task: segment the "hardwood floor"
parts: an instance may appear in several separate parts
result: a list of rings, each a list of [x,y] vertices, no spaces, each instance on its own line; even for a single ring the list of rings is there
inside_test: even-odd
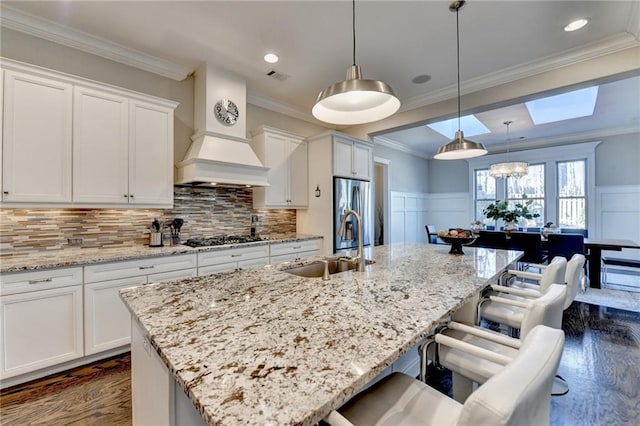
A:
[[[570,387],[569,394],[552,397],[551,425],[640,425],[640,313],[575,302],[565,312],[563,325],[566,335],[566,343],[558,373],[566,379]],[[92,364],[29,383],[2,390],[0,397],[0,422],[3,426],[32,424],[61,425],[131,425],[130,354]],[[446,373],[432,371],[430,383],[446,393],[450,392],[450,378]]]
[[[27,383],[2,390],[0,394],[0,424],[4,426],[17,425],[105,425],[131,425],[130,353],[84,366]]]

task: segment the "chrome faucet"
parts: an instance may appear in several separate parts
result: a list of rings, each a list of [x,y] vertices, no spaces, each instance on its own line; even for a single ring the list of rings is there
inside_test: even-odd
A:
[[[344,211],[339,230],[339,235],[343,236],[345,233],[347,219],[349,215],[353,215],[356,219],[357,231],[357,253],[356,257],[352,257],[351,261],[357,261],[357,272],[365,272],[365,260],[363,250],[363,244],[362,237],[363,233],[361,217],[357,212],[353,210],[348,209]]]

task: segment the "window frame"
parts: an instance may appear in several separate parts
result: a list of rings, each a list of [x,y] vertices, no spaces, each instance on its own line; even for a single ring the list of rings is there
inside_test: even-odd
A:
[[[590,231],[590,235],[597,235],[595,219],[596,214],[595,197],[595,150],[600,141],[591,142],[525,150],[506,153],[488,155],[467,160],[469,171],[469,220],[473,222],[475,215],[475,170],[488,168],[492,164],[508,161],[524,161],[532,164],[545,163],[545,220],[558,223],[558,207],[556,202],[558,189],[557,184],[557,175],[556,162],[586,160],[586,226]],[[506,195],[504,185],[497,184],[496,189],[497,199],[504,200]]]
[[[489,171],[489,167],[485,168],[475,169],[473,172],[473,221],[477,220],[477,219],[482,212],[477,211],[478,206],[478,202],[483,201],[490,201],[494,202],[499,198],[497,198],[499,190],[498,185],[499,184],[498,180],[494,178],[495,182],[496,198],[492,199],[488,198],[484,198],[480,199],[476,198],[477,194],[477,172],[482,171]]]
[[[586,158],[581,159],[559,160],[555,161],[556,173],[556,200],[555,198],[556,206],[556,222],[560,227],[564,226],[560,224],[560,203],[561,199],[584,199],[585,211],[585,217],[584,224],[585,228],[589,222],[588,218],[590,217],[588,198],[588,162]],[[584,164],[585,175],[584,176],[584,185],[585,191],[583,196],[579,196],[563,197],[560,194],[560,182],[557,178],[559,165],[562,163],[571,163],[573,162],[583,162]]]

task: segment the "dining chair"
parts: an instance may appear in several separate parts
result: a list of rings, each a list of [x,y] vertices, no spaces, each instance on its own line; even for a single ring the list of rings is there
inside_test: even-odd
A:
[[[583,254],[585,253],[584,242],[584,237],[582,234],[564,233],[559,234],[549,234],[547,237],[547,243],[546,245],[548,257],[552,258],[556,256],[562,256],[569,260],[575,253]]]
[[[476,244],[478,247],[500,249],[507,249],[507,244],[506,233],[499,231],[480,231]]]
[[[588,238],[588,230],[583,228],[561,228],[560,231],[561,234],[581,234],[584,238]]]
[[[432,244],[436,244],[438,243],[437,236],[437,231],[435,225],[425,225],[425,229],[426,229],[428,243]]]
[[[564,332],[540,325],[532,330],[513,359],[507,359],[505,367],[470,395],[462,404],[419,381],[402,373],[393,373],[351,399],[337,411],[332,411],[324,420],[332,426],[361,425],[411,425],[509,425],[548,424],[550,413],[550,393],[554,375],[558,367],[564,343]]]
[[[533,263],[541,264],[546,260],[546,256],[543,254],[541,238],[539,234],[523,232],[512,232],[509,239],[507,241],[507,249],[523,251],[524,255],[517,262],[524,267],[521,269],[527,269],[525,265]]]

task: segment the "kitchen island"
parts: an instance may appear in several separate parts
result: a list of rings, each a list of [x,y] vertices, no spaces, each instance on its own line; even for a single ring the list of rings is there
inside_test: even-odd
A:
[[[474,297],[520,257],[520,252],[466,247],[464,256],[448,255],[449,245],[400,244],[372,248],[368,257],[376,261],[363,272],[349,271],[333,275],[330,281],[295,276],[282,270],[293,265],[286,264],[120,290],[121,296],[132,313],[134,334],[132,367],[134,424],[143,412],[153,414],[156,422],[171,422],[168,417],[175,416],[181,423],[185,394],[207,424],[314,424],[340,405],[426,336],[437,326]],[[153,367],[139,358],[146,354],[158,360],[159,366]]]

